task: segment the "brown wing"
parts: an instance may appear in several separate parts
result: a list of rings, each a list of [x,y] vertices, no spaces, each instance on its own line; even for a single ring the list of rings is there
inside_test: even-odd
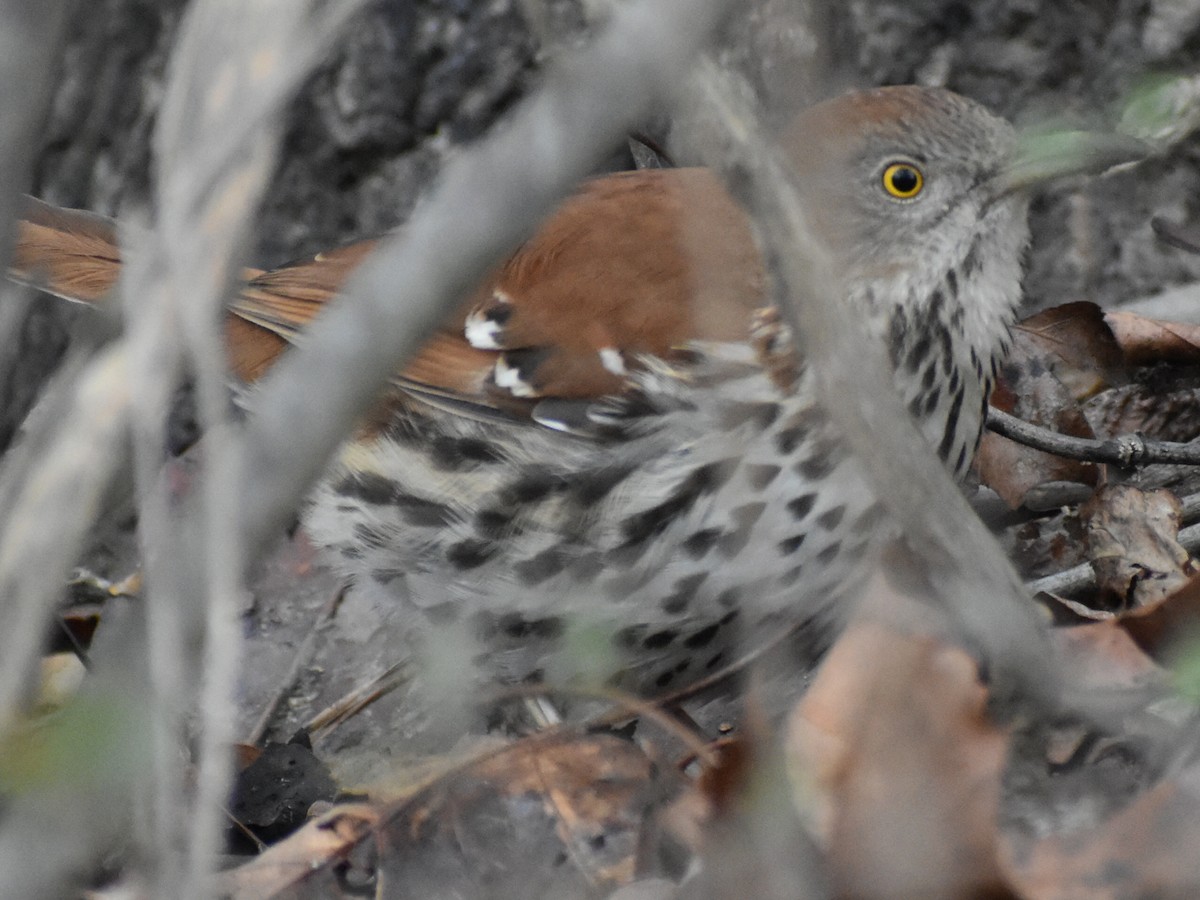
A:
[[[711,173],[701,169],[632,171],[587,182],[489,281],[464,321],[464,338],[475,347],[499,353],[491,381],[497,387],[523,397],[589,397],[620,390],[627,383],[625,374],[644,353],[667,358],[690,340],[741,340],[747,337],[751,312],[764,304],[764,274],[745,216]]]
[[[689,340],[745,340],[752,311],[763,304],[763,272],[744,215],[709,172],[695,168],[624,173],[589,181],[432,336],[398,378],[398,384],[419,396],[508,411],[528,410],[539,397],[588,398],[624,390],[628,373],[644,354],[669,357]],[[227,333],[233,370],[246,381],[258,378],[313,319],[377,243],[366,240],[266,272],[254,272],[230,306]],[[108,292],[116,281],[120,260],[112,221],[32,201],[20,235],[11,275],[75,300],[95,301]]]
[[[589,398],[624,390],[628,373],[644,354],[669,357],[690,340],[746,340],[752,312],[764,304],[764,274],[744,215],[710,172],[698,169],[627,172],[587,182],[433,335],[397,379],[411,393],[509,412],[530,410],[540,397]],[[291,341],[376,244],[365,241],[263,274],[251,281],[230,308],[238,317]]]

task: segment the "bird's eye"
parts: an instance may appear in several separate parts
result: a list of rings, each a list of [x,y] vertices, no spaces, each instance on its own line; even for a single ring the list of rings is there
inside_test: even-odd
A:
[[[900,200],[909,200],[915,198],[922,191],[924,184],[924,178],[922,172],[915,165],[905,162],[893,162],[884,169],[882,176],[882,181],[884,189],[890,197]]]

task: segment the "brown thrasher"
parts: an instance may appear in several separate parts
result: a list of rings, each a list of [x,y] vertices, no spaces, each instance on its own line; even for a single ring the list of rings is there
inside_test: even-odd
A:
[[[602,622],[636,685],[656,689],[702,674],[725,660],[733,633],[831,618],[848,579],[887,527],[855,461],[818,404],[803,361],[780,377],[776,327],[763,315],[765,273],[744,214],[706,169],[632,171],[589,181],[463,304],[396,380],[401,389],[344,449],[308,502],[306,527],[339,569],[365,590],[382,590],[415,630],[453,622],[475,635],[492,668],[519,679],[552,666],[568,624]],[[785,139],[808,212],[842,280],[846,315],[862,316],[890,351],[897,388],[934,450],[957,475],[968,467],[980,434],[989,391],[1020,296],[1021,257],[1028,237],[1024,188],[1034,182],[1131,159],[1129,140],[1087,135],[1087,152],[1054,165],[1019,154],[1013,128],[975,103],[944,90],[908,86],[848,94],[810,109]],[[231,305],[227,331],[232,369],[241,379],[255,380],[316,314],[373,246],[366,241],[252,277]],[[94,300],[112,288],[120,264],[112,224],[97,217],[36,205],[22,227],[12,275],[71,299]]]

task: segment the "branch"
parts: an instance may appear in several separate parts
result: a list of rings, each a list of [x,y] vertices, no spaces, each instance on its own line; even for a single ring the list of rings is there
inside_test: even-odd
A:
[[[988,430],[1026,446],[1067,458],[1086,462],[1110,464],[1126,468],[1154,464],[1200,465],[1200,444],[1145,440],[1140,434],[1125,435],[1109,439],[1088,439],[1065,435],[1025,421],[993,407],[989,407],[987,422]]]

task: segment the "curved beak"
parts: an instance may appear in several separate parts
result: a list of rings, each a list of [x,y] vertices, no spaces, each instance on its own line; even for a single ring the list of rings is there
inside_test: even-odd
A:
[[[1059,131],[1021,135],[1011,159],[991,181],[989,204],[1015,192],[1028,189],[1053,180],[1076,175],[1099,175],[1115,167],[1141,161],[1153,152],[1149,144],[1130,136],[1116,133],[1073,131]]]

